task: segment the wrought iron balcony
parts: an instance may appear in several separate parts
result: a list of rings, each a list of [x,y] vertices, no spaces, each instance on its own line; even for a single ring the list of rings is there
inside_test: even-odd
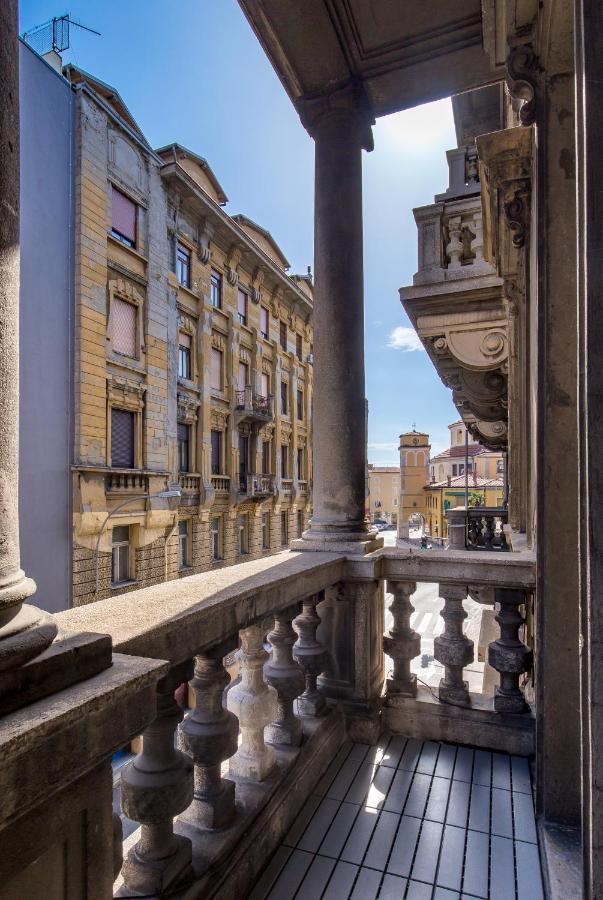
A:
[[[273,495],[275,490],[275,477],[270,474],[249,474],[239,479],[239,494],[244,496],[247,499],[255,499],[259,500],[264,499]]]
[[[238,422],[245,421],[254,421],[263,422],[270,421],[274,416],[272,396],[263,396],[253,391],[252,387],[248,385],[244,390],[235,390],[235,410]]]

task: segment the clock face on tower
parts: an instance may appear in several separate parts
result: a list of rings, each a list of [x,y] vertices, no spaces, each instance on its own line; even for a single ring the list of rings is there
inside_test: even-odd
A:
[[[416,445],[420,442],[419,441],[418,438],[414,438],[413,440],[413,444]]]

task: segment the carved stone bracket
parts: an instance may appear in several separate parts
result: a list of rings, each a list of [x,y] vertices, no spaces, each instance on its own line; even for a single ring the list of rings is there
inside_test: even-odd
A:
[[[203,264],[207,265],[211,259],[211,250],[210,245],[214,232],[213,226],[206,218],[199,223],[199,235],[197,249],[198,258]]]
[[[522,125],[526,126],[530,125],[535,121],[537,112],[537,77],[540,67],[536,56],[530,44],[519,44],[512,47],[506,60],[507,76],[507,84],[512,98],[515,102],[515,107]]]
[[[226,262],[226,268],[227,280],[232,286],[236,286],[239,279],[238,268],[241,258],[241,251],[238,245],[233,244],[230,249]]]
[[[262,293],[262,287],[265,275],[264,270],[257,266],[253,275],[251,286],[251,297],[253,302],[257,304],[261,301]]]
[[[520,181],[512,185],[507,199],[503,200],[503,209],[507,224],[512,233],[512,243],[514,247],[519,249],[524,247],[529,226],[530,210],[530,179],[521,179]]]

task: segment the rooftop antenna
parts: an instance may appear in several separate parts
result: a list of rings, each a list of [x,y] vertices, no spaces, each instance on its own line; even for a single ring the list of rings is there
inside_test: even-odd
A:
[[[69,13],[62,16],[53,18],[47,22],[37,26],[22,34],[22,39],[36,52],[41,56],[54,51],[57,55],[70,48],[70,30],[72,26],[100,36],[99,32],[72,19]]]

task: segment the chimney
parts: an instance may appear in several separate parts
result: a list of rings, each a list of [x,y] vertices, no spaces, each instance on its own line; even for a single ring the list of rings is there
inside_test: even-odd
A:
[[[62,58],[60,54],[54,49],[42,55],[42,59],[51,66],[54,70],[60,74],[62,74]]]

